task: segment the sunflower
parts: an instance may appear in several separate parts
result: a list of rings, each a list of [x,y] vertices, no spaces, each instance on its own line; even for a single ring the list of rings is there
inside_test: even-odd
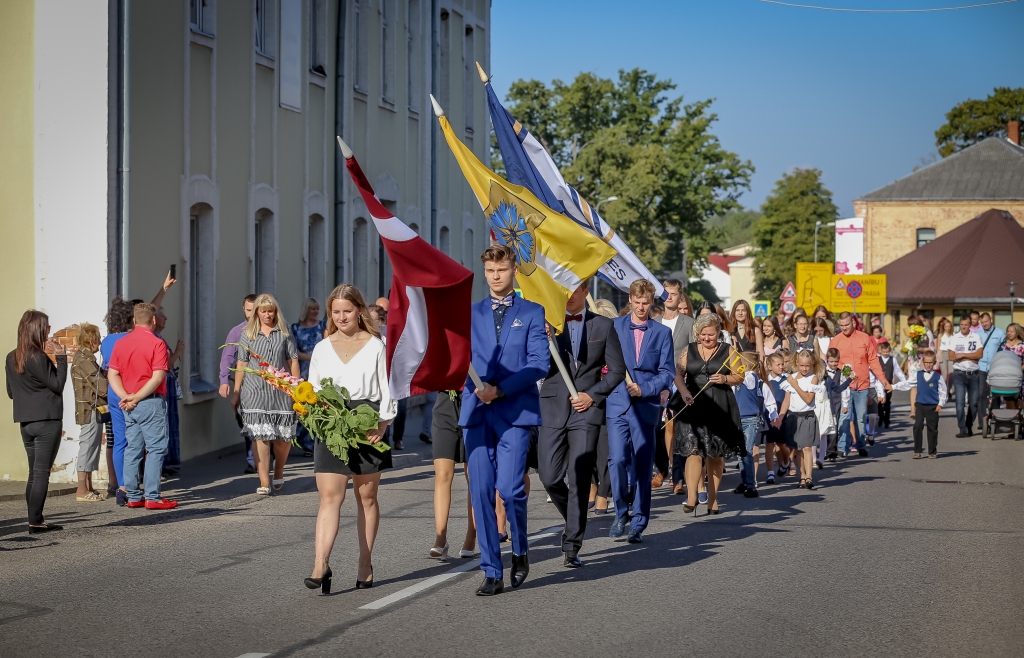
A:
[[[293,396],[298,402],[313,403],[317,402],[317,397],[310,382],[303,382],[296,386]]]
[[[305,405],[300,402],[295,402],[292,406],[293,410],[300,416],[305,417],[308,413],[308,409]]]

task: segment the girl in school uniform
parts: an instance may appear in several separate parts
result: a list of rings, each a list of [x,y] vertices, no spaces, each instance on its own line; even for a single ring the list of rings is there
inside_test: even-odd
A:
[[[795,371],[787,377],[781,388],[786,392],[782,407],[784,418],[782,428],[786,445],[795,452],[795,460],[800,472],[799,486],[813,489],[814,447],[819,440],[818,422],[815,413],[815,397],[819,387],[816,373],[819,364],[813,350],[802,350],[794,354],[792,367]]]
[[[743,380],[732,387],[737,401],[747,454],[740,458],[740,469],[741,483],[733,492],[751,498],[757,497],[756,480],[756,472],[759,459],[759,446],[762,422],[762,414],[767,413],[769,423],[778,416],[773,390],[767,382],[767,376],[756,351],[744,351],[739,355],[745,371]]]
[[[778,413],[777,419],[768,423],[768,430],[765,440],[765,459],[767,474],[766,484],[774,484],[776,479],[775,464],[775,454],[778,450],[779,469],[778,473],[780,477],[787,472],[790,466],[791,457],[782,432],[782,417],[784,413],[782,407],[786,394],[781,385],[786,381],[786,360],[782,352],[774,352],[766,357],[767,372],[766,382],[770,388]]]

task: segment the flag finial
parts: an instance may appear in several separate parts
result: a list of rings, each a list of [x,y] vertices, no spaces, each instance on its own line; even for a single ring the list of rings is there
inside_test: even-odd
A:
[[[346,160],[353,158],[354,154],[350,147],[342,140],[340,136],[337,136],[337,140],[341,151],[343,156]]]
[[[488,83],[489,79],[479,62],[477,60],[476,65],[481,80],[484,84]]]
[[[438,102],[431,93],[430,98],[433,108],[435,115],[439,117],[444,116],[444,111]]]

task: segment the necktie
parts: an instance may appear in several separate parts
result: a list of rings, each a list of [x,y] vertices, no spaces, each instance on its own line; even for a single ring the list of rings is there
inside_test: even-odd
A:
[[[513,303],[513,299],[515,296],[514,292],[507,295],[501,299],[491,298],[492,310],[496,310],[500,304],[507,307],[511,307]]]
[[[629,326],[630,330],[639,330],[644,332],[648,329],[648,325],[646,323],[642,324],[636,324],[630,321]]]
[[[570,315],[566,314],[566,322],[583,322],[583,314]]]

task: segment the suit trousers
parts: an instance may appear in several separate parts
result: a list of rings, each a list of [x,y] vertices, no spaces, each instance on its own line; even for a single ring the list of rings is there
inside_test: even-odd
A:
[[[599,426],[599,436],[597,444],[595,469],[593,476],[593,483],[598,485],[597,495],[604,498],[611,498],[611,487],[608,460],[609,453],[608,442],[608,434],[607,425],[605,424]]]
[[[583,415],[572,410],[564,428],[539,427],[538,472],[541,480],[554,505],[566,522],[562,537],[562,551],[580,550],[585,534],[588,512],[590,485],[596,461],[596,450],[601,426],[588,424]]]
[[[891,418],[891,403],[892,393],[887,393],[885,402],[884,402],[879,405],[879,426],[883,426],[887,428],[890,426]]]
[[[916,415],[913,429],[914,445],[914,452],[920,454],[923,446],[923,431],[926,423],[927,425],[928,439],[928,453],[931,455],[936,454],[937,448],[939,413],[936,409],[936,405],[924,405],[920,403],[916,403]]]
[[[495,510],[495,490],[501,493],[509,523],[513,552],[518,555],[525,555],[528,547],[527,534],[527,496],[524,483],[530,439],[529,428],[512,426],[488,409],[483,423],[463,428],[471,496],[481,555],[480,567],[488,577],[503,578],[503,569]]]
[[[609,467],[613,498],[617,516],[621,518],[629,509],[632,514],[631,529],[640,532],[646,528],[649,521],[651,502],[651,483],[655,445],[655,426],[644,423],[639,417],[635,408],[631,406],[622,416],[608,417],[609,455]],[[630,493],[631,483],[635,483],[635,493]]]
[[[62,431],[62,420],[45,420],[40,421],[21,423],[20,430],[28,461],[29,468],[26,486],[26,499],[28,510],[28,522],[32,525],[40,525],[44,523],[43,508],[47,497],[50,472],[59,448]]]

